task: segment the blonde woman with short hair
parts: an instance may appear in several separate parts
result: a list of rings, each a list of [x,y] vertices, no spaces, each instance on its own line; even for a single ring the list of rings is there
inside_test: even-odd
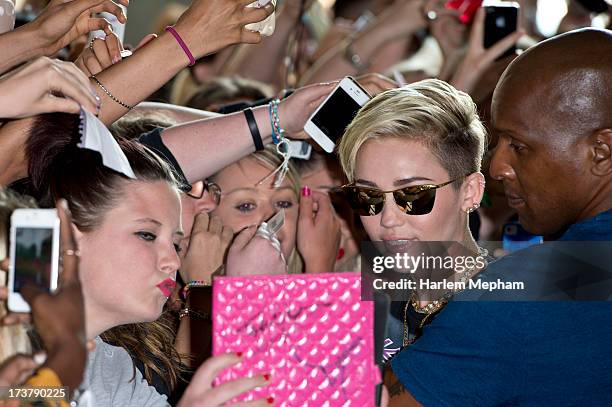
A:
[[[414,242],[458,242],[471,253],[487,256],[484,250],[479,248],[470,231],[468,223],[469,213],[478,207],[484,193],[484,175],[480,172],[486,137],[486,132],[478,116],[475,104],[468,95],[439,80],[429,79],[400,88],[387,91],[376,96],[361,109],[346,130],[339,147],[339,154],[342,167],[349,181],[343,188],[346,198],[353,209],[359,216],[371,241],[383,241],[385,246],[405,248]],[[447,302],[448,298],[422,300],[414,291],[409,301],[396,313],[396,326],[391,328],[390,338],[395,349],[408,345],[419,337],[425,324],[430,322]],[[471,270],[471,277],[483,268]]]

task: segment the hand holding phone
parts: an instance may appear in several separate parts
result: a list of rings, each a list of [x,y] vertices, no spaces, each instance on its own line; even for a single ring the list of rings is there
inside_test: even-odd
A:
[[[72,229],[72,224],[65,200],[58,204],[57,215],[60,230],[59,234],[62,260],[62,274],[61,287],[53,294],[47,292],[46,288],[30,284],[21,287],[20,296],[30,305],[32,312],[32,319],[37,332],[42,340],[47,356],[46,365],[57,373],[63,385],[75,390],[82,383],[87,357],[85,325],[85,315],[83,295],[79,275],[79,253]],[[46,226],[41,220],[36,223]]]
[[[16,209],[11,216],[10,241],[10,251],[8,308],[15,312],[30,312],[30,307],[22,296],[21,291],[26,284],[32,284],[48,292],[53,292],[57,288],[59,256],[59,231],[60,225],[59,218],[55,209]]]
[[[518,25],[518,16],[519,4],[512,2],[502,2],[500,3],[495,3],[483,7],[485,11],[484,36],[484,48],[488,49],[492,47],[497,43],[511,34],[517,31]],[[515,45],[511,45],[498,59],[514,54],[517,51]]]
[[[327,152],[331,153],[337,143],[343,135],[346,128],[351,122],[361,107],[367,103],[370,99],[370,95],[352,77],[345,77],[315,111],[307,121],[304,127],[305,132]]]

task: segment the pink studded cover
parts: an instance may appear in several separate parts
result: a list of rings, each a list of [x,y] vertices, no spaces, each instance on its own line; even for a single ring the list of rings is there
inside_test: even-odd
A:
[[[374,363],[373,314],[373,302],[361,302],[360,273],[330,273],[275,276],[227,277],[215,279],[213,293],[213,353],[243,352],[243,362],[221,373],[218,384],[241,377],[267,373],[271,374],[271,385],[253,391],[236,400],[250,400],[273,397],[275,406],[322,407],[348,406],[362,407],[375,406],[375,385],[379,382],[380,374]]]

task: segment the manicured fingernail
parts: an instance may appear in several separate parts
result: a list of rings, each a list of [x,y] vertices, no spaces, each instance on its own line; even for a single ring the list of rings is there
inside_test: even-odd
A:
[[[268,404],[273,404],[274,402],[274,398],[272,397],[268,397],[266,400]]]
[[[236,352],[236,354],[238,357],[242,357],[243,353],[244,352]]]
[[[339,248],[337,256],[337,260],[340,260],[344,257],[345,253],[345,249],[343,248]]]
[[[269,381],[271,377],[270,374],[264,374],[263,377],[265,381]]]
[[[303,186],[301,190],[301,195],[305,197],[307,197],[311,196],[311,189],[307,186]]]

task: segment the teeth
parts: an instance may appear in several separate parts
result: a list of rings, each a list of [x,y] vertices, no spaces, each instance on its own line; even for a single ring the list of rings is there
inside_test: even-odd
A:
[[[401,246],[405,245],[410,241],[406,240],[389,240],[391,241],[386,241],[385,243],[391,246]]]

